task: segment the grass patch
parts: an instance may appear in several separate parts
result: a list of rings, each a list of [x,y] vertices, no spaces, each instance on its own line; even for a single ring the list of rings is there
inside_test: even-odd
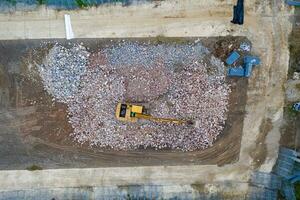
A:
[[[298,84],[296,84],[295,88],[300,91],[300,83]]]
[[[300,183],[298,182],[294,184],[295,191],[296,195],[296,199],[299,200],[300,200]]]
[[[300,29],[297,29],[295,28],[290,35],[289,39],[290,61],[290,66],[288,74],[288,77],[292,77],[293,73],[297,71],[300,71],[300,65],[298,64],[300,61],[299,55],[300,53]]]
[[[5,0],[15,6],[17,2],[15,1],[17,0]]]
[[[300,112],[297,111],[293,109],[293,105],[295,104],[291,104],[287,105],[284,109],[284,110],[287,114],[288,117],[292,118],[296,118],[299,114]]]
[[[43,168],[37,165],[31,165],[31,166],[26,168],[27,170],[32,171],[38,170],[42,170]]]
[[[127,195],[125,199],[126,200],[151,200],[154,198],[142,197],[138,197],[132,196],[128,194]],[[165,200],[162,198],[158,199],[161,200]],[[176,197],[175,199],[177,199]]]
[[[47,3],[47,0],[36,0],[38,5],[43,5]]]
[[[79,8],[86,8],[91,6],[87,0],[76,0],[76,3]]]
[[[150,40],[155,44],[164,44],[168,43],[175,44],[188,44],[189,42],[189,41],[183,38],[170,37],[166,37],[162,35],[159,35],[154,38]]]
[[[201,183],[196,183],[198,182],[191,184],[191,186],[192,188],[200,193],[205,193],[205,184]]]

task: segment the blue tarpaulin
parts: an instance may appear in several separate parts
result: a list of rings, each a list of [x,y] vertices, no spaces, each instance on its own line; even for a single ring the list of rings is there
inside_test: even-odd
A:
[[[290,0],[286,0],[286,2],[288,5],[295,6],[300,6],[300,1]]]
[[[253,65],[250,63],[246,63],[245,66],[245,77],[250,77],[252,73],[252,71]]]
[[[237,61],[240,56],[235,50],[234,53],[233,51],[227,59],[226,58],[226,63],[229,65],[231,65]]]
[[[259,58],[254,56],[245,56],[244,59],[244,63],[249,63],[253,65],[259,65],[261,62]]]
[[[259,65],[261,62],[259,58],[254,56],[245,56],[243,60],[244,61],[243,66],[244,67],[233,68],[229,68],[228,72],[228,76],[248,77],[250,77],[252,73],[253,65]],[[227,58],[226,62],[227,64],[232,63],[233,63],[239,58],[239,54],[235,52],[234,52]]]
[[[229,68],[228,72],[228,76],[232,76],[243,77],[245,76],[245,69],[241,67],[237,67],[239,68]]]

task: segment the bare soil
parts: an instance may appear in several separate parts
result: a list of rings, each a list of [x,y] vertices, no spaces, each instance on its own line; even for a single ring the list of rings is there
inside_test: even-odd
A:
[[[166,150],[157,151],[150,149],[134,151],[115,151],[100,149],[92,149],[87,146],[75,144],[69,137],[72,129],[67,120],[66,106],[52,101],[52,97],[47,94],[43,87],[34,65],[27,67],[33,62],[40,63],[46,52],[41,50],[41,45],[51,45],[45,43],[54,41],[27,40],[23,41],[0,41],[0,158],[0,169],[23,169],[34,164],[43,168],[94,167],[133,166],[162,165],[212,164],[221,165],[236,162],[239,158],[243,125],[247,95],[248,80],[244,78],[228,78],[227,80],[231,85],[230,101],[228,118],[223,132],[212,147],[201,151],[186,152]],[[201,38],[204,45],[208,47],[213,54],[224,61],[229,52],[236,48],[236,44],[247,39],[241,37]],[[119,40],[90,40],[80,40],[76,42],[82,42],[93,51],[110,42],[115,42]],[[167,42],[188,42],[194,38],[176,38],[166,41],[162,38],[153,38],[149,41],[162,43]]]
[[[254,150],[253,148],[251,152],[250,153],[251,158],[252,156],[253,161],[254,169],[256,169],[262,165],[265,162],[267,154],[267,147],[265,143],[267,135],[272,129],[272,123],[270,119],[264,119],[261,125],[260,126],[260,133],[257,138],[256,141],[256,146]]]
[[[300,149],[300,114],[297,114],[291,110],[291,103],[287,101],[285,106],[284,113],[284,119],[285,121],[281,129],[281,134],[280,145],[288,148],[295,149],[299,151]],[[300,56],[299,58],[300,52],[300,8],[295,8],[295,12],[293,29],[289,37],[289,44],[290,56],[289,63],[288,78],[292,78],[294,72],[300,72]],[[300,96],[299,99],[300,101]]]

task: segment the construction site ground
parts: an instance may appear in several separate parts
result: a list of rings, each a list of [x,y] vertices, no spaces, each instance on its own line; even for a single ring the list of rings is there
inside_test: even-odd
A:
[[[2,105],[7,105],[2,110],[8,110],[2,113],[3,118],[9,126],[9,130],[3,131],[2,133],[1,157],[6,159],[1,160],[0,165],[2,169],[24,169],[34,164],[40,166],[44,169],[51,168],[86,167],[139,166],[148,165],[211,164],[223,165],[238,161],[241,140],[246,99],[247,83],[247,78],[227,78],[227,82],[231,85],[231,89],[228,118],[223,132],[219,137],[213,146],[207,149],[188,152],[183,152],[179,150],[157,150],[151,149],[131,151],[117,151],[101,149],[96,147],[92,148],[87,145],[80,145],[74,141],[70,136],[72,128],[68,122],[66,107],[63,103],[56,103],[52,101],[52,97],[44,90],[43,84],[33,63],[39,63],[44,59],[47,48],[40,47],[47,41],[31,40],[27,41],[2,41],[0,50],[1,54],[1,63],[2,95],[1,100]],[[202,39],[210,49],[209,50],[218,58],[225,60],[227,56],[232,50],[237,49],[240,43],[247,40],[242,37],[222,37],[218,38]],[[104,46],[107,40],[89,39],[91,40],[80,40],[72,42],[85,44],[92,52]],[[185,42],[190,40],[183,39],[169,38],[167,42]],[[121,40],[117,40],[113,43],[119,43]],[[10,67],[14,64],[14,68]],[[152,42],[155,42],[155,37]]]
[[[1,102],[0,127],[1,157],[0,186],[2,191],[44,188],[125,185],[135,184],[188,185],[192,188],[212,192],[221,191],[226,186],[226,198],[231,200],[235,196],[243,195],[247,192],[249,174],[254,170],[271,171],[276,159],[280,142],[283,119],[283,110],[285,103],[285,83],[287,79],[289,60],[289,42],[288,37],[292,29],[290,18],[293,14],[293,8],[286,6],[283,1],[245,1],[245,24],[241,26],[231,24],[232,10],[235,1],[229,0],[221,1],[217,0],[201,1],[163,1],[140,6],[123,7],[119,6],[108,6],[79,11],[69,11],[75,36],[79,38],[118,38],[155,37],[160,36],[186,38],[193,37],[210,38],[204,44],[208,46],[215,40],[223,39],[230,36],[247,38],[253,45],[252,53],[260,57],[263,63],[254,70],[250,79],[234,79],[229,81],[237,85],[230,96],[231,102],[230,116],[224,132],[211,149],[188,153],[150,152],[145,151],[128,153],[120,152],[94,152],[81,148],[70,147],[70,142],[46,135],[55,127],[65,127],[66,133],[69,127],[64,123],[65,115],[65,106],[58,104],[49,108],[50,100],[37,84],[35,92],[29,82],[23,82],[22,87],[18,87],[16,76],[10,75],[11,80],[1,79]],[[64,38],[63,12],[42,9],[32,12],[21,12],[0,15],[0,27],[7,27],[0,30],[0,39],[13,41],[1,41],[1,65],[12,61],[21,62],[20,55],[39,45],[40,40],[16,41],[20,39]],[[48,164],[43,167],[57,169],[33,171],[7,169],[21,169],[35,163],[42,161]],[[30,99],[38,96],[45,97],[42,103],[34,106],[20,105],[22,99]],[[21,73],[13,62],[10,71],[1,71],[1,76]],[[35,148],[24,150],[25,144]],[[53,123],[53,119],[59,119],[59,122]],[[48,156],[57,154],[54,159]],[[143,156],[143,161],[136,159]],[[36,133],[46,133],[40,136]],[[81,167],[95,167],[81,169]],[[224,184],[230,182],[231,186]],[[54,163],[55,158],[59,161]]]

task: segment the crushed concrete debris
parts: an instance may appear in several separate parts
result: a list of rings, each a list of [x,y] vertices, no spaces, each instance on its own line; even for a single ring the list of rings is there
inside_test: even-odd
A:
[[[60,45],[55,45],[50,51],[39,71],[46,89],[55,99],[68,105],[69,121],[74,130],[71,134],[75,141],[95,147],[109,148],[117,150],[130,150],[142,148],[167,149],[180,149],[184,151],[189,151],[206,148],[211,146],[223,129],[225,123],[230,90],[230,86],[225,82],[225,66],[221,61],[211,55],[207,49],[200,43],[180,44],[164,44],[154,45],[149,43],[129,42],[124,41],[115,45],[111,45],[90,54],[81,44],[68,49]],[[198,123],[196,127],[186,125],[164,124],[141,120],[136,123],[126,123],[115,120],[115,109],[118,102],[143,103],[151,115],[159,117],[168,117],[192,120]]]
[[[46,90],[54,97],[61,102],[65,103],[78,91],[80,83],[81,76],[85,74],[86,70],[86,66],[88,62],[88,58],[89,54],[86,50],[86,48],[80,45],[75,45],[71,48],[66,48],[60,45],[56,44],[50,51],[43,65],[41,65],[38,69],[42,78]]]
[[[293,75],[293,80],[300,80],[300,72],[294,72]]]
[[[295,80],[289,79],[286,83],[286,100],[289,102],[295,102],[299,100],[300,95],[300,91],[298,87],[299,84],[300,86],[300,80]]]
[[[240,44],[240,49],[241,51],[245,51],[250,52],[251,50],[251,44],[244,42]]]
[[[145,67],[150,67],[156,65],[159,61],[167,67],[172,68],[177,65],[183,64],[191,64],[208,53],[208,50],[200,44],[193,45],[189,44],[177,45],[162,45],[164,44],[156,45],[151,45],[135,43],[118,43],[120,44],[105,49],[104,53],[107,57],[107,62],[111,65],[115,67],[130,66],[134,66],[139,65]]]

